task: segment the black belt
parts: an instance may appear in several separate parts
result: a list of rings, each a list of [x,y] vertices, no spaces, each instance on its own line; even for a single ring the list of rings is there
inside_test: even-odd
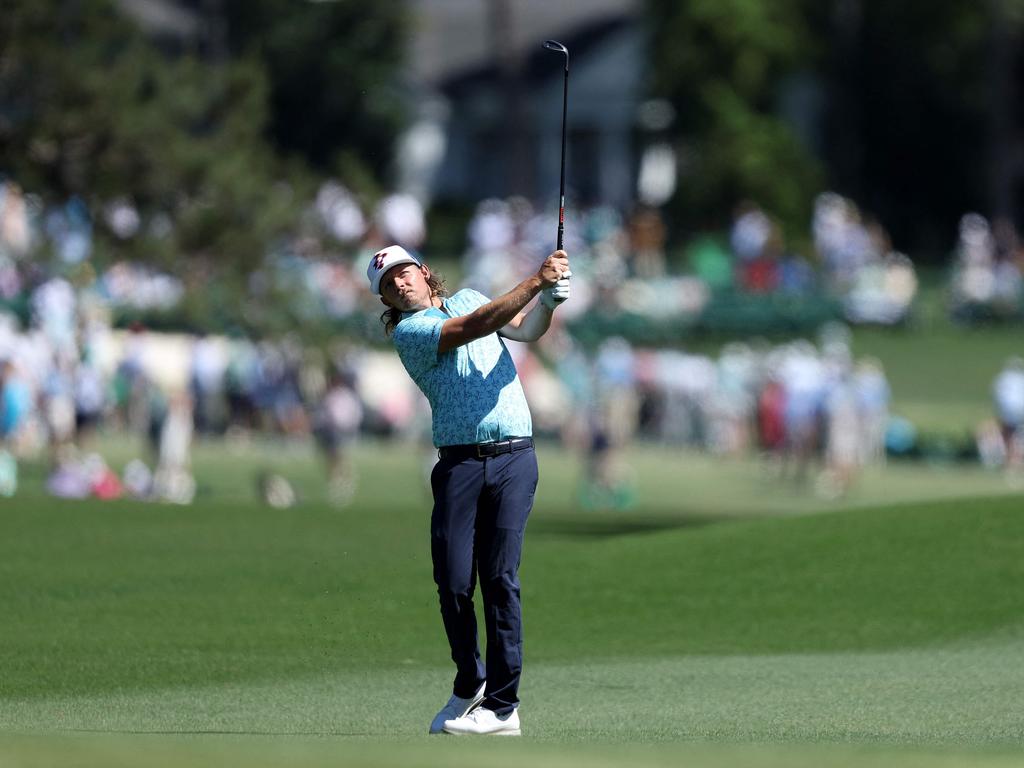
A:
[[[445,460],[463,460],[469,458],[485,458],[517,451],[533,447],[533,441],[531,437],[513,438],[506,440],[474,444],[445,446],[438,449],[438,458]]]

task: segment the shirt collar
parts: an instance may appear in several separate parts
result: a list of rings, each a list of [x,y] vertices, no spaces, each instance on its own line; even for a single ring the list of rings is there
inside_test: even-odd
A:
[[[432,309],[438,309],[448,316],[449,312],[445,306],[446,298],[442,297],[440,307],[431,306],[420,310],[409,312],[405,312],[401,314],[400,322],[407,319],[431,310]]]

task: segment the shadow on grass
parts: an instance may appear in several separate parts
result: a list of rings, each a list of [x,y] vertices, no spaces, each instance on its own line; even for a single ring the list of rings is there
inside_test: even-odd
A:
[[[587,539],[619,537],[654,533],[685,528],[697,528],[732,521],[738,518],[719,515],[690,514],[670,517],[662,516],[635,516],[627,512],[614,516],[609,513],[600,514],[581,512],[569,515],[531,518],[527,529],[530,536]]]
[[[241,729],[237,730],[197,729],[131,729],[109,728],[72,728],[61,730],[66,733],[144,735],[206,735],[286,737],[362,736],[372,736],[376,734],[367,732],[331,731],[262,731]]]

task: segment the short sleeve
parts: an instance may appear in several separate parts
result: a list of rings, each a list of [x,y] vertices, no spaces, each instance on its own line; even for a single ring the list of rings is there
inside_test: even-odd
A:
[[[465,294],[468,301],[473,307],[474,309],[484,305],[491,301],[487,296],[473,289],[462,289],[464,290],[459,292]]]
[[[395,329],[393,336],[394,345],[405,368],[413,379],[417,380],[437,364],[439,343],[444,318],[421,315],[402,320]]]

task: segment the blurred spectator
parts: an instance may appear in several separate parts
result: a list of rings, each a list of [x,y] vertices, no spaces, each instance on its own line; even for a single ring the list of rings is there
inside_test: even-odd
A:
[[[33,408],[31,391],[24,375],[12,361],[6,360],[0,362],[0,440],[14,455],[18,455],[22,447],[22,437]]]
[[[628,226],[632,273],[637,277],[649,280],[661,278],[666,272],[665,256],[666,228],[659,209],[649,206],[640,206],[635,209],[630,217]]]
[[[365,235],[367,224],[361,208],[351,192],[339,182],[333,180],[322,183],[316,196],[315,207],[325,227],[332,237],[343,243],[351,243],[357,241]]]
[[[115,371],[114,380],[115,403],[118,409],[121,423],[135,434],[144,434],[151,428],[153,420],[150,405],[151,394],[154,388],[146,372],[145,350],[147,349],[147,336],[143,328],[135,324],[129,331],[124,341],[123,351]]]
[[[0,247],[0,298],[10,301],[21,294],[23,287],[23,282],[16,263],[8,254],[4,253],[2,247]]]
[[[329,501],[338,506],[344,506],[350,503],[357,489],[357,481],[351,456],[351,450],[363,419],[363,409],[352,382],[344,372],[332,372],[327,388],[315,409],[313,419],[313,431],[327,466]]]
[[[988,469],[999,469],[1006,467],[1007,451],[1007,445],[1003,435],[1001,427],[998,421],[990,418],[983,421],[975,430],[976,447],[981,465]]]
[[[874,252],[871,234],[863,224],[859,210],[853,202],[835,193],[827,192],[818,196],[815,201],[812,228],[815,247],[821,258],[828,284],[840,293],[844,293],[852,283],[858,270],[878,254]]]
[[[44,219],[45,231],[60,260],[67,264],[78,264],[88,259],[92,252],[92,224],[88,209],[84,201],[78,197],[73,197],[62,206],[50,208],[46,213]]]
[[[309,419],[302,394],[301,381],[301,370],[303,350],[296,339],[288,338],[277,347],[265,346],[269,354],[264,384],[269,390],[268,394],[271,401],[275,427],[284,435],[298,438],[309,434]]]
[[[993,224],[993,237],[995,245],[995,287],[993,299],[994,309],[999,316],[1012,317],[1020,316],[1022,309],[1022,297],[1024,297],[1024,278],[1022,278],[1022,267],[1024,267],[1024,256],[1017,231],[1010,219],[1002,217],[995,220]]]
[[[746,344],[732,343],[724,347],[718,359],[717,385],[709,403],[712,419],[713,429],[709,437],[710,448],[714,453],[737,456],[743,454],[749,449],[751,442],[750,428],[754,422],[756,390],[756,362],[752,351]]]
[[[860,443],[860,414],[856,390],[848,369],[843,369],[825,397],[824,408],[826,423],[825,469],[819,478],[817,485],[818,492],[826,498],[835,499],[846,495],[854,483],[862,460],[862,451]]]
[[[774,293],[779,287],[780,281],[780,261],[783,251],[783,244],[781,232],[776,224],[772,223],[770,228],[769,235],[762,248],[759,255],[740,264],[740,286],[749,293],[762,294]]]
[[[104,218],[110,230],[120,239],[129,239],[137,233],[141,224],[141,218],[136,207],[126,198],[121,197],[109,202],[104,206]]]
[[[505,201],[491,198],[483,201],[478,205],[476,211],[469,224],[467,233],[470,253],[484,254],[504,251],[513,247],[517,238],[515,223],[512,217],[510,207]]]
[[[635,386],[633,352],[628,343],[621,339],[613,338],[603,343],[593,362],[593,398],[589,414],[589,433],[585,445],[585,479],[580,498],[586,508],[624,509],[632,503],[633,492],[629,469],[624,463],[623,453],[631,442],[636,428],[638,404]]]
[[[713,289],[723,289],[730,288],[733,284],[733,266],[728,252],[712,237],[702,237],[692,242],[687,249],[688,262],[695,275],[709,287]]]
[[[29,207],[20,187],[15,182],[7,181],[0,183],[0,256],[13,260],[21,258],[28,252],[31,245],[31,230],[29,224]]]
[[[230,345],[227,367],[223,378],[228,412],[228,430],[235,434],[246,433],[257,426],[257,419],[255,398],[259,369],[259,360],[255,345],[249,339],[241,339]]]
[[[620,338],[613,338],[604,342],[598,351],[594,364],[595,396],[601,410],[611,443],[617,446],[629,444],[636,427],[637,399],[634,384],[634,360],[633,351],[628,343]]]
[[[197,337],[192,346],[191,369],[189,386],[194,408],[195,430],[201,434],[208,434],[219,430],[222,410],[222,397],[224,390],[224,376],[228,363],[227,356],[221,345],[208,336]]]
[[[49,367],[41,384],[41,408],[49,439],[49,443],[53,456],[63,446],[71,442],[75,436],[75,412],[73,384],[74,370],[70,362],[59,355],[54,355],[50,362]]]
[[[79,445],[89,445],[106,409],[107,401],[106,386],[103,375],[91,354],[86,353],[74,372],[74,409],[75,427]]]
[[[809,262],[804,258],[794,253],[786,253],[778,265],[778,276],[777,289],[780,294],[791,296],[812,296],[817,289],[817,279],[815,271]]]
[[[717,368],[713,360],[703,355],[692,355],[667,350],[659,355],[658,374],[660,384],[664,392],[664,422],[661,428],[661,436],[669,442],[703,448],[707,447],[709,436],[713,431],[710,422],[710,405],[717,381]]]
[[[909,260],[904,254],[890,252],[883,258],[868,262],[857,272],[844,302],[846,319],[858,324],[869,323],[893,325],[905,319],[917,290],[916,276]]]
[[[406,194],[395,193],[387,196],[379,203],[376,214],[376,223],[383,238],[389,242],[397,243],[413,251],[417,250],[421,247],[426,236],[426,228],[424,212],[421,204],[414,196]]]
[[[1021,270],[1021,251],[1016,231],[1008,220],[997,221],[995,231],[983,216],[970,212],[961,218],[951,283],[951,313],[955,319],[965,322],[982,320],[1019,318],[1023,315],[1024,285]]]
[[[857,364],[853,379],[853,386],[860,415],[861,449],[861,462],[865,464],[884,464],[886,454],[885,443],[886,431],[890,416],[889,411],[891,392],[880,361],[874,358],[864,358]]]
[[[760,207],[750,201],[744,201],[737,208],[729,236],[730,246],[738,261],[742,264],[747,264],[761,257],[771,237],[774,225]]]
[[[160,430],[158,462],[153,482],[153,496],[158,499],[180,504],[189,504],[195,495],[195,482],[190,470],[190,453],[193,430],[192,402],[186,393],[177,393],[170,398],[168,409]]]
[[[13,455],[7,450],[0,448],[0,497],[7,498],[11,498],[17,493],[18,483],[18,468],[17,461]]]
[[[812,345],[804,340],[793,343],[784,353],[781,370],[786,394],[785,425],[787,462],[796,480],[805,480],[820,443],[820,422],[826,389],[826,381],[824,368]]]
[[[987,220],[976,212],[963,215],[959,225],[959,238],[957,246],[957,257],[959,274],[955,284],[957,295],[967,302],[984,303],[990,300],[994,291],[994,277],[995,245]]]
[[[32,292],[32,304],[33,320],[36,326],[42,329],[53,349],[59,354],[77,354],[75,337],[76,329],[76,295],[70,283],[62,278],[52,278],[39,286]]]
[[[153,382],[149,375],[145,373],[140,373],[136,380],[134,388],[138,399],[139,418],[146,421],[133,422],[132,432],[145,434],[154,467],[159,464],[163,431],[169,411],[169,400],[167,394]],[[142,424],[146,424],[144,431],[138,427]]]
[[[785,390],[777,369],[773,367],[769,369],[765,383],[759,394],[757,408],[757,418],[759,443],[767,458],[772,459],[776,467],[781,467],[786,440],[785,423]]]
[[[509,279],[515,267],[513,260],[514,229],[505,202],[498,200],[484,200],[479,205],[469,224],[468,237],[469,246],[463,257],[464,283],[487,296],[493,296],[498,282]]]
[[[995,412],[1004,445],[1005,465],[1008,470],[1019,471],[1024,465],[1024,459],[1021,449],[1024,438],[1024,358],[1012,357],[1006,363],[994,382],[992,392]]]

